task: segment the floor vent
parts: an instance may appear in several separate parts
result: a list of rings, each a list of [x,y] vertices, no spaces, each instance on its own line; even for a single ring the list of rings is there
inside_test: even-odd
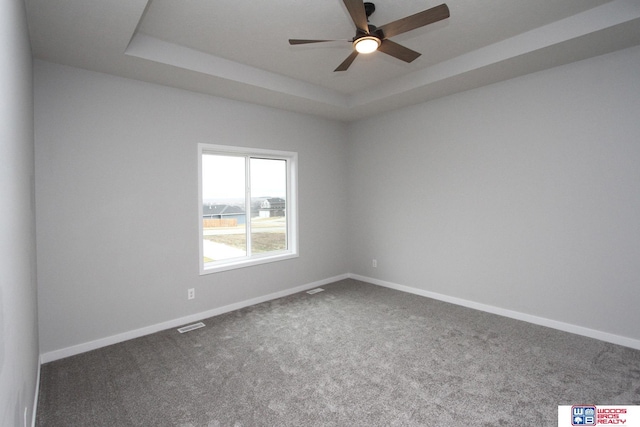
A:
[[[324,289],[320,288],[315,288],[317,289],[313,289],[306,292],[309,294],[313,294],[318,293],[324,291]]]
[[[199,322],[176,329],[181,333],[184,333],[197,329],[204,327],[205,327],[205,324],[201,322]]]

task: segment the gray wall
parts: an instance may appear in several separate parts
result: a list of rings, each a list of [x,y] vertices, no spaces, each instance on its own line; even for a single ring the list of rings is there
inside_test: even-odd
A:
[[[32,65],[24,5],[21,0],[0,1],[0,231],[0,426],[24,426],[24,419],[31,423],[39,359],[37,325],[35,250],[35,208],[33,195],[34,169],[33,105]]]
[[[346,273],[346,163],[345,125],[307,116],[42,62],[35,61],[36,119],[36,183],[40,329],[42,354],[274,293]],[[198,249],[197,144],[201,142],[295,151],[299,154],[299,258],[215,274],[199,276]],[[196,300],[187,301],[187,288],[195,288]]]
[[[640,48],[634,48],[518,78],[355,123],[349,128],[350,206],[350,272],[388,282],[640,340],[640,140]],[[372,259],[377,258],[378,268],[372,268]]]
[[[359,275],[633,339],[639,340],[640,214],[640,87],[638,76],[640,49],[633,48],[478,89],[347,125],[321,119],[37,61],[35,67],[37,230],[41,351],[47,353],[348,273]],[[300,163],[300,255],[298,259],[204,276],[198,276],[196,143],[201,142],[298,151]],[[187,302],[186,289],[196,287],[196,300]],[[371,268],[371,259],[378,259],[378,269]]]

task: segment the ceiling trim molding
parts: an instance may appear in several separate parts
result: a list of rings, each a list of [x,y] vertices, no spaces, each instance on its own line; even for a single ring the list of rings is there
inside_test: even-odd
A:
[[[348,97],[332,90],[309,83],[222,58],[183,46],[163,41],[140,33],[135,34],[125,52],[127,56],[135,57],[201,73],[216,77],[241,83],[338,107],[348,107]]]

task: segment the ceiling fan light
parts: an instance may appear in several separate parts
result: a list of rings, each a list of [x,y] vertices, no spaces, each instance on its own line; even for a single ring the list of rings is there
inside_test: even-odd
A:
[[[364,54],[371,53],[377,50],[381,43],[380,39],[376,37],[372,36],[364,36],[354,41],[354,47],[358,53]]]

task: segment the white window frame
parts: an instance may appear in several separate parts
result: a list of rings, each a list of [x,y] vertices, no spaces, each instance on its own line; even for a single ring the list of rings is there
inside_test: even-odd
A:
[[[290,259],[298,257],[297,178],[298,154],[293,152],[201,143],[198,146],[198,208],[199,240],[199,257],[200,275],[208,274]],[[287,240],[287,250],[275,251],[211,262],[205,264],[203,246],[203,224],[202,209],[203,203],[202,160],[203,154],[211,154],[260,158],[267,159],[285,160],[287,165],[287,188],[285,212],[287,220],[286,236]],[[250,210],[246,210],[247,214],[247,234],[251,232]],[[245,199],[250,195],[250,180],[246,179]],[[249,199],[247,204],[251,204]]]

